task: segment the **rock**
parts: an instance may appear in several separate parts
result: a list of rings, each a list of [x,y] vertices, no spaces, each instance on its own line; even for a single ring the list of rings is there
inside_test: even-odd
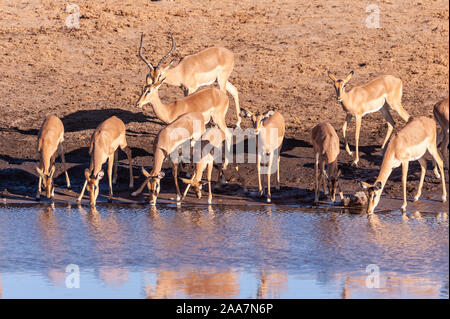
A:
[[[367,197],[365,193],[361,191],[347,197],[346,196],[342,202],[344,206],[349,207],[362,207],[367,205],[368,201]]]

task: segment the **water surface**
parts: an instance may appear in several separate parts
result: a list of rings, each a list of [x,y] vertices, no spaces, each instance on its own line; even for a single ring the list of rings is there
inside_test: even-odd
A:
[[[0,208],[0,296],[4,298],[448,298],[449,251],[448,214],[422,213],[409,213],[405,217],[398,211],[386,212],[372,216],[346,213],[338,209],[308,209],[299,207],[255,206],[228,207],[220,206],[157,206],[156,210],[145,206],[131,207],[126,205],[100,206],[93,212],[87,207],[9,206]],[[66,266],[73,264],[79,268],[79,288],[66,288]],[[368,264],[379,268],[379,288],[367,287]]]

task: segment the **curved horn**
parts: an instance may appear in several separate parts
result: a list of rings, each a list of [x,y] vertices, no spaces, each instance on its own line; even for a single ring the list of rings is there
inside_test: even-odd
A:
[[[142,54],[142,48],[143,38],[144,34],[142,33],[141,32],[141,36],[140,43],[139,52],[138,54],[140,58],[144,61],[150,70],[150,71],[154,71],[154,68],[150,62],[148,62]]]
[[[172,42],[171,47],[167,54],[164,56],[163,57],[158,63],[156,67],[157,68],[159,68],[164,60],[169,57],[172,53],[175,47],[174,37],[173,37],[172,33],[169,33]]]

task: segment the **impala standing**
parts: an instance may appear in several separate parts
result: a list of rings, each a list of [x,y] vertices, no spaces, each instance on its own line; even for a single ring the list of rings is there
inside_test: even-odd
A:
[[[437,143],[440,147],[441,154],[446,163],[448,168],[449,162],[449,152],[448,148],[449,140],[449,97],[439,102],[434,106],[433,111],[436,122],[441,126],[441,131],[437,139]]]
[[[64,128],[63,124],[59,118],[53,115],[49,115],[45,120],[38,134],[37,149],[40,155],[40,166],[35,168],[39,175],[38,187],[38,191],[35,198],[40,201],[41,186],[43,185],[46,190],[46,198],[54,198],[54,188],[53,179],[55,171],[55,161],[58,151],[64,166],[65,175],[68,189],[71,188],[65,160],[63,147],[61,143],[64,141]]]
[[[162,103],[159,97],[158,90],[161,84],[166,80],[165,71],[160,68],[160,65],[165,58],[170,55],[173,48],[163,57],[155,67],[141,55],[142,43],[142,36],[139,52],[139,57],[146,63],[150,70],[146,78],[146,84],[143,88],[142,93],[137,103],[138,108],[142,108],[146,103],[151,103],[157,117],[166,124],[170,124],[182,115],[191,112],[202,112],[205,118],[212,118],[213,120],[224,133],[227,138],[227,145],[228,149],[231,147],[232,137],[226,125],[225,117],[229,106],[229,100],[226,94],[215,88],[208,88],[195,93],[184,98],[166,105]]]
[[[243,109],[242,112],[244,116],[251,118],[257,139],[258,142],[257,147],[257,163],[258,185],[258,190],[261,197],[264,192],[261,183],[260,169],[261,165],[261,159],[262,155],[268,155],[267,174],[267,202],[271,203],[270,176],[272,172],[272,167],[275,154],[276,154],[276,159],[277,185],[276,189],[279,190],[280,186],[279,166],[280,164],[280,154],[285,132],[285,121],[283,116],[279,112],[272,110],[262,113],[259,112],[253,113]]]
[[[340,198],[343,200],[343,194],[340,186],[339,179],[341,172],[338,168],[338,158],[340,150],[339,143],[339,139],[332,125],[327,122],[321,122],[313,128],[311,135],[311,139],[313,146],[315,157],[315,202],[318,202],[319,198],[319,190],[320,178],[322,178],[324,192],[326,195],[326,187],[325,178],[327,178],[330,197],[333,202],[335,201],[336,190],[339,189]],[[325,170],[325,161],[328,167],[328,174]],[[319,172],[319,162],[321,167]]]
[[[191,112],[183,115],[160,131],[155,139],[154,146],[154,164],[151,172],[149,173],[142,167],[142,172],[146,179],[142,184],[131,196],[135,196],[142,192],[146,184],[151,194],[150,204],[155,206],[160,190],[160,180],[166,175],[161,171],[163,162],[168,155],[170,156],[173,164],[173,172],[177,193],[177,201],[181,200],[181,194],[178,185],[177,172],[178,162],[174,161],[173,157],[178,157],[179,147],[186,142],[199,139],[205,131],[205,125],[209,120],[209,118],[205,118],[203,114],[198,112]]]
[[[363,86],[355,87],[346,93],[345,86],[353,75],[353,70],[343,79],[338,79],[328,70],[328,76],[333,82],[337,96],[337,101],[341,103],[343,108],[347,115],[342,128],[343,136],[347,153],[352,156],[347,140],[346,135],[347,126],[354,115],[356,121],[355,146],[356,156],[353,165],[357,166],[359,159],[359,139],[362,117],[367,114],[375,112],[380,110],[383,116],[387,122],[388,128],[386,136],[382,145],[383,150],[392,132],[395,123],[390,113],[390,109],[394,110],[407,122],[409,118],[409,114],[404,109],[401,104],[402,92],[402,81],[395,77],[388,75],[379,77],[375,79]]]
[[[117,151],[119,146],[126,154],[129,162],[129,174],[130,176],[129,187],[132,188],[134,183],[132,168],[132,161],[131,150],[128,145],[126,139],[126,128],[124,123],[116,116],[112,116],[100,124],[96,129],[91,138],[89,152],[91,156],[89,169],[85,169],[85,182],[77,201],[81,203],[86,187],[90,194],[90,205],[94,207],[99,193],[99,181],[105,176],[101,166],[108,160],[108,171],[109,193],[108,201],[111,202],[113,194],[112,185],[116,183],[117,177],[117,165],[118,155]],[[114,181],[112,175],[113,164],[115,164],[114,171]]]
[[[436,140],[436,124],[434,120],[426,117],[418,117],[409,121],[406,126],[393,136],[388,145],[385,153],[378,177],[373,185],[363,182],[361,182],[363,188],[367,190],[369,202],[368,207],[368,213],[372,213],[379,202],[382,191],[388,178],[392,171],[392,169],[402,165],[403,203],[402,210],[405,210],[407,205],[406,194],[407,191],[406,186],[409,161],[419,160],[421,168],[421,174],[417,194],[414,199],[416,202],[420,197],[426,170],[426,161],[423,157],[427,150],[430,153],[437,164],[441,173],[442,185],[443,190],[442,201],[445,203],[447,196],[444,173],[442,160],[437,149]]]
[[[161,69],[161,64],[172,52],[174,48],[174,39],[171,33],[172,46],[170,50],[159,62],[155,68],[141,54],[143,34],[142,33],[139,55],[147,65],[152,73],[158,70],[165,74],[165,83],[172,85],[181,87],[184,92],[185,96],[192,94],[201,86],[209,85],[217,81],[220,89],[224,94],[227,90],[233,97],[235,102],[237,121],[236,126],[240,126],[241,120],[238,93],[237,89],[228,80],[234,66],[234,54],[229,50],[222,47],[216,47],[208,48],[198,53],[183,57],[175,67],[171,68],[172,61]]]

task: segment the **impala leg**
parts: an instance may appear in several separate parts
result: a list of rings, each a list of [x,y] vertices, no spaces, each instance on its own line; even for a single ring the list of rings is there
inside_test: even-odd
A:
[[[395,100],[396,101],[387,101],[390,106],[396,111],[405,122],[408,122],[410,116],[406,110],[403,107],[401,103],[401,96],[400,98]]]
[[[419,182],[418,189],[416,196],[414,197],[414,201],[418,201],[421,195],[423,184],[426,172],[426,161],[423,157],[419,159],[418,160],[421,167],[421,173]]]
[[[128,146],[127,146],[122,149],[126,154],[128,159],[129,165],[129,188],[132,189],[134,185],[134,180],[132,162],[132,155],[131,148]]]
[[[208,204],[211,204],[212,202],[212,196],[211,179],[213,167],[213,162],[211,161],[208,165],[207,169],[208,169],[207,173],[208,185]]]
[[[323,173],[323,172],[325,168],[325,159],[323,158],[321,158],[320,163],[321,168],[320,169],[320,173],[322,185],[323,191],[325,195],[327,195],[329,194],[326,183],[325,176]]]
[[[443,162],[440,156],[435,143],[433,143],[428,146],[428,150],[437,164],[438,165],[441,176],[443,192],[442,197],[442,201],[446,203],[447,197],[447,195],[445,183],[445,175],[444,171]]]
[[[77,199],[78,204],[80,201],[81,203],[82,197],[83,199],[84,194],[87,184],[87,182],[89,181],[85,180],[82,190],[78,198]]]
[[[136,196],[141,193],[147,184],[148,180],[146,179],[140,186],[137,190],[132,193],[131,196],[134,196],[132,197]]]
[[[177,195],[176,197],[176,201],[179,202],[181,201],[181,193],[179,188],[178,179],[178,163],[173,162],[173,176],[176,188]]]
[[[352,115],[348,114],[347,113],[342,129],[343,136],[345,145],[345,149],[347,153],[351,156],[352,154],[349,147],[347,138],[346,137],[346,133],[348,125],[350,122],[352,118]]]
[[[410,162],[406,161],[402,163],[402,176],[403,194],[403,204],[401,208],[403,211],[406,210],[407,202],[407,187],[406,189],[408,171],[409,163]]]
[[[345,200],[344,199],[344,197],[343,192],[341,188],[340,183],[338,183],[339,193],[341,201]]]
[[[233,85],[228,81],[227,80],[225,86],[227,91],[233,96],[235,103],[236,112],[237,118],[236,126],[239,127],[240,127],[241,120],[240,111],[239,99],[238,95],[238,91],[234,85]]]
[[[261,156],[258,150],[257,153],[257,166],[258,184],[258,190],[261,197],[263,194],[263,192],[261,182],[260,168],[261,162]]]
[[[280,189],[280,156],[278,152],[277,159],[277,183],[276,190],[279,191]]]
[[[319,153],[316,153],[315,155],[316,159],[315,164],[315,200],[314,200],[316,204],[319,200]]]
[[[114,153],[114,166],[113,181],[114,186],[117,182],[117,173],[118,157],[118,149],[116,149],[116,151]]]
[[[113,193],[112,186],[112,175],[113,171],[114,159],[115,158],[114,153],[108,158],[108,175],[109,191],[109,195],[108,202],[112,202]]]
[[[270,203],[271,201],[271,185],[270,185],[272,169],[274,153],[273,154],[273,151],[269,153],[269,156],[267,170],[267,202]]]
[[[68,190],[69,189],[71,189],[71,186],[66,163],[64,151],[62,144],[59,144],[59,148],[61,159],[62,160],[65,173],[66,181]]]
[[[356,157],[353,163],[352,164],[353,166],[357,166],[359,161],[359,140],[361,125],[362,120],[362,116],[359,115],[355,117],[356,122],[355,141],[355,147]]]
[[[40,201],[40,197],[42,186],[42,178],[40,174],[39,175],[38,186],[38,190],[36,196],[36,200]],[[43,165],[41,160],[40,167],[40,169],[43,170]]]
[[[387,123],[388,127],[388,129],[385,138],[381,147],[383,149],[384,149],[391,135],[393,130],[393,125],[394,127],[395,123],[389,110],[388,106],[385,103],[385,105],[381,110],[381,112]]]
[[[55,162],[57,154],[57,152],[55,152],[51,158],[50,167],[50,168],[55,166]],[[53,201],[54,195],[55,186],[53,182],[53,187],[51,193],[51,198]]]

